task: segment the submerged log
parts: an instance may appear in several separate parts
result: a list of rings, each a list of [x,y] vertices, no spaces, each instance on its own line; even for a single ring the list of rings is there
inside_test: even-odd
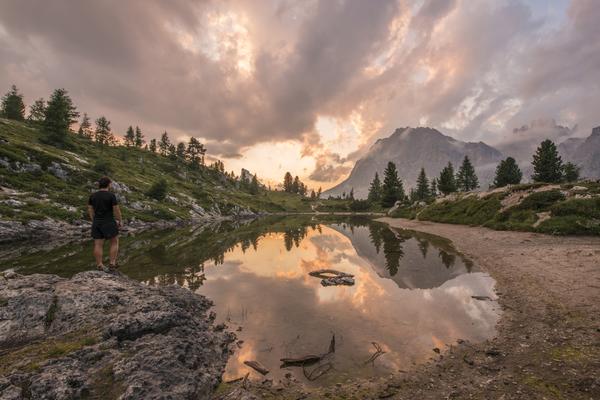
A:
[[[307,356],[296,358],[283,358],[279,360],[283,363],[282,364],[281,368],[284,368],[292,366],[298,366],[311,365],[317,363],[322,359],[323,355],[307,355]]]
[[[488,296],[486,296],[474,295],[470,297],[476,300],[484,301],[487,300],[492,301],[492,299]]]
[[[309,275],[323,279],[331,278],[336,277],[354,277],[354,275],[339,271],[331,269],[319,269],[321,270],[317,270],[309,272]]]
[[[257,361],[244,361],[244,364],[252,368],[261,374],[264,375],[268,374],[270,371],[265,367]]]
[[[321,284],[324,286],[332,286],[345,285],[350,286],[355,284],[354,275],[350,274],[344,272],[331,269],[322,269],[309,272],[309,275],[314,277],[321,278]]]
[[[338,286],[342,285],[351,286],[355,284],[355,282],[354,278],[346,276],[342,277],[335,277],[323,279],[321,281],[321,285],[324,286]]]
[[[322,360],[327,356],[335,352],[335,334],[333,334],[329,345],[328,352],[320,355],[309,355],[301,357],[295,358],[282,358],[279,360],[283,363],[280,368],[299,366],[305,367],[304,366],[316,364]]]

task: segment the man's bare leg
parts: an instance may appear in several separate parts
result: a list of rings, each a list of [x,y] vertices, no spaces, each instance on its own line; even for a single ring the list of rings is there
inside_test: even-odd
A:
[[[94,248],[93,252],[96,262],[96,266],[99,267],[103,267],[103,250],[104,240],[102,239],[95,239],[94,242]]]
[[[111,266],[115,266],[117,265],[117,261],[119,245],[119,240],[118,236],[115,237],[110,239],[110,264]]]

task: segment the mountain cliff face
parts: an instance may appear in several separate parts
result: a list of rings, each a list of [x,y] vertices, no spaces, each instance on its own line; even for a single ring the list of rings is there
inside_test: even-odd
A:
[[[559,145],[559,150],[562,156],[565,161],[570,161],[578,165],[581,169],[581,176],[588,178],[596,178],[600,177],[600,126],[593,128],[591,135],[586,138],[569,139]]]
[[[476,169],[481,186],[485,188],[492,182],[496,165],[503,157],[502,153],[490,146],[482,142],[477,143],[460,141],[445,135],[435,129],[425,127],[411,128],[399,128],[388,138],[378,140],[369,150],[367,154],[356,163],[348,178],[337,186],[324,192],[325,197],[330,195],[335,196],[349,192],[353,187],[356,198],[363,198],[367,197],[369,185],[377,171],[383,180],[383,172],[389,160],[395,163],[406,188],[414,186],[421,168],[424,167],[428,177],[437,177],[442,168],[450,161],[458,168],[465,155],[469,156]]]

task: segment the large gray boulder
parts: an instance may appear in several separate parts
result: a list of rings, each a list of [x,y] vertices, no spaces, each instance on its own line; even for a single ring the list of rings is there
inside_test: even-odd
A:
[[[236,337],[219,327],[213,328],[214,313],[209,311],[212,304],[210,300],[177,286],[151,287],[125,277],[91,271],[78,274],[70,279],[41,274],[22,276],[10,271],[0,275],[0,399],[73,399],[77,398],[128,399],[192,399],[208,397],[219,383],[230,351],[229,346]]]

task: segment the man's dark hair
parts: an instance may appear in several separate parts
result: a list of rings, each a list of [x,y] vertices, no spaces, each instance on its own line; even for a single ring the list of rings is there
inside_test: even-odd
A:
[[[104,176],[98,180],[98,185],[100,189],[106,188],[110,185],[111,181],[110,177]]]

